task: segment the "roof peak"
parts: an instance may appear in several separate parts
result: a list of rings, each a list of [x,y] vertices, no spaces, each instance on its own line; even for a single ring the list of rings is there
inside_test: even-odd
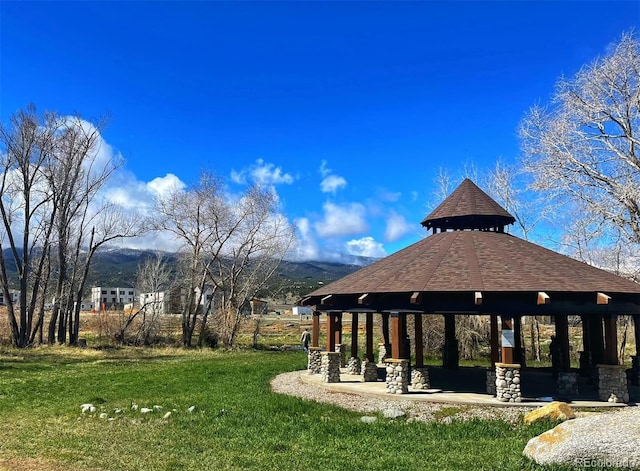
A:
[[[470,178],[465,178],[459,186],[433,211],[420,223],[428,229],[444,231],[449,230],[489,230],[504,232],[504,226],[515,223],[515,218],[481,189]]]

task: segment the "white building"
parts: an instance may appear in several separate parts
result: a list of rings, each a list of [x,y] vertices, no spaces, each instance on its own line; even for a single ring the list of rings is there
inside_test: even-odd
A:
[[[164,291],[160,292],[155,292],[143,293],[139,294],[139,304],[140,308],[146,310],[144,311],[150,314],[166,314],[168,311],[168,302],[167,304],[168,297]]]
[[[10,299],[11,299],[14,304],[19,302],[19,296],[20,292],[17,290],[9,290]],[[4,293],[1,289],[0,292],[0,305],[6,305]]]
[[[96,309],[105,309],[115,305],[123,306],[125,304],[134,302],[135,298],[135,290],[131,287],[122,288],[118,287],[92,287],[91,300]]]
[[[176,314],[181,312],[183,306],[186,301],[185,290],[177,290],[172,292],[163,291],[143,293],[139,294],[139,306],[144,308],[147,313],[160,314]],[[199,303],[203,311],[209,305],[213,292],[212,288],[207,288]],[[200,290],[196,287],[195,295],[199,296]]]

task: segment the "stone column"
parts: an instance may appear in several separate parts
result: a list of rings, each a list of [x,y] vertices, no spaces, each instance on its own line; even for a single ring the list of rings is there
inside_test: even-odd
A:
[[[347,371],[347,374],[358,375],[362,374],[361,373],[361,360],[357,357],[350,357],[346,367]]]
[[[486,392],[491,395],[495,397],[496,395],[496,370],[494,365],[494,368],[487,368],[486,373]]]
[[[409,360],[403,359],[396,359],[390,358],[386,360],[386,392],[390,394],[408,394],[409,376]]]
[[[364,382],[377,382],[378,378],[378,368],[375,362],[369,361],[365,359],[361,365],[361,372]]]
[[[320,374],[321,372],[322,359],[321,354],[321,347],[309,347],[308,360],[308,374]]]
[[[322,381],[328,383],[335,383],[340,382],[340,352],[322,352],[321,369]]]
[[[415,366],[411,368],[411,384],[413,389],[418,390],[425,390],[430,388],[430,383],[428,367],[424,366]]]
[[[520,388],[520,365],[516,364],[496,363],[496,397],[501,402],[521,402],[522,400]]]
[[[346,366],[346,346],[343,344],[336,344],[335,348],[335,352],[340,354],[340,367],[342,368]]]
[[[598,373],[598,393],[600,401],[616,402],[621,402],[625,403],[629,402],[629,398],[626,373],[623,365],[601,365],[597,365]]]
[[[557,384],[557,392],[562,395],[574,395],[578,394],[578,373],[569,371],[561,371],[558,373]]]
[[[382,343],[380,345],[379,343],[378,358],[378,364],[384,364],[391,353],[388,344]]]

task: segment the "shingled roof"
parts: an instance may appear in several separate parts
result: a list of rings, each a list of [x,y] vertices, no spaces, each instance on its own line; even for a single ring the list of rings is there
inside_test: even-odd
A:
[[[640,284],[550,250],[503,232],[504,224],[511,224],[515,219],[468,178],[434,211],[421,224],[441,230],[410,246],[311,293],[302,303],[306,305],[325,304],[333,309],[354,310],[368,307],[372,309],[414,309],[432,313],[434,309],[470,309],[488,312],[495,309],[532,314],[549,312],[550,306],[541,306],[535,301],[538,293],[550,294],[554,313],[580,314],[587,312],[632,314],[640,312]],[[597,299],[604,299],[597,293],[604,293],[614,301],[602,307]],[[491,301],[478,307],[478,293]]]
[[[504,231],[504,226],[515,223],[515,218],[469,179],[467,177],[456,190],[452,193],[432,212],[420,223],[428,228],[444,230],[451,229],[455,230],[470,229]]]

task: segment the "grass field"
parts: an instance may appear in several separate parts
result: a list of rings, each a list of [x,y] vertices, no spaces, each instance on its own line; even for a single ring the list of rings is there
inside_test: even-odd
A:
[[[25,351],[0,350],[0,469],[56,471],[66,469],[123,470],[402,470],[539,469],[520,454],[528,439],[548,428],[550,424],[512,425],[499,421],[454,422],[450,424],[413,422],[380,418],[373,424],[362,423],[358,413],[270,392],[269,382],[277,373],[305,368],[305,356],[299,352],[246,351],[231,352],[137,349],[74,349],[62,347],[44,347]],[[97,408],[94,413],[80,413],[83,403],[91,403]],[[157,404],[163,409],[143,414],[141,407],[152,408]],[[132,411],[132,402],[140,407]]]

